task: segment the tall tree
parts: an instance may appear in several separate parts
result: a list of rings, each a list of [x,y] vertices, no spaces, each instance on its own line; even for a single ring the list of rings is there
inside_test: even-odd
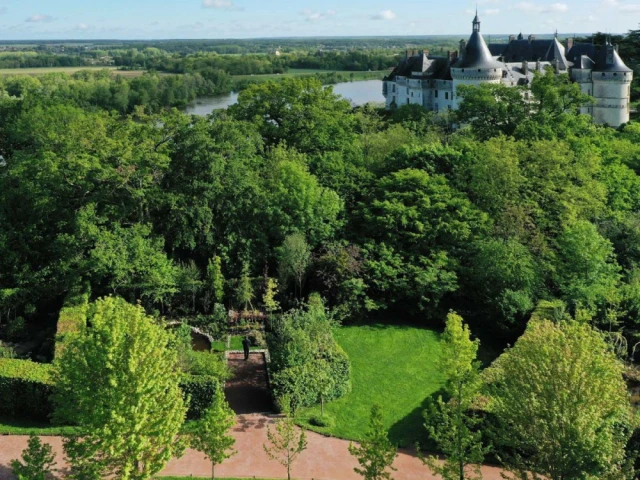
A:
[[[238,280],[238,283],[236,291],[236,298],[240,305],[246,310],[251,304],[254,297],[254,292],[253,285],[251,280],[249,267],[248,263],[245,263],[242,272],[241,276]]]
[[[226,401],[223,394],[220,392],[214,396],[214,402],[206,411],[203,416],[196,424],[190,443],[191,447],[204,453],[211,462],[212,466],[212,480],[215,480],[215,466],[221,463],[238,452],[231,450],[236,441],[233,436],[229,435],[229,430],[235,425],[235,414]]]
[[[53,468],[56,464],[55,460],[55,456],[52,451],[52,447],[48,444],[43,444],[39,437],[33,435],[29,438],[27,447],[22,454],[22,461],[14,459],[11,463],[11,467],[18,480],[46,480],[50,478],[53,472]]]
[[[91,308],[90,327],[85,333],[69,338],[62,354],[56,358],[55,420],[76,424],[83,434],[68,437],[65,442],[65,450],[72,467],[72,478],[90,480],[111,476],[126,480],[145,480],[158,473],[171,458],[181,453],[183,446],[177,435],[185,417],[186,409],[179,385],[180,375],[176,351],[169,347],[170,333],[145,314],[141,307],[133,306],[118,298],[105,298],[96,302]]]
[[[283,284],[288,284],[292,279],[294,283],[294,290],[296,295],[301,294],[307,270],[311,261],[311,250],[303,234],[296,233],[288,236],[278,251],[279,265],[279,273]]]
[[[222,271],[222,259],[218,256],[209,259],[207,270],[207,280],[209,289],[214,303],[218,303],[222,304],[224,301],[224,292],[225,280]]]
[[[387,432],[384,426],[382,408],[378,405],[374,405],[371,410],[369,429],[365,437],[359,446],[355,446],[352,442],[349,447],[349,451],[358,461],[362,468],[354,468],[355,472],[360,475],[366,480],[392,480],[391,474],[388,470],[396,471],[392,464],[397,456],[397,450],[395,446],[391,444],[388,438]]]
[[[481,440],[482,433],[473,430],[479,422],[469,411],[481,388],[479,364],[476,358],[479,345],[479,340],[472,341],[469,327],[463,323],[462,317],[454,313],[450,313],[447,318],[446,327],[442,340],[443,350],[441,359],[443,372],[447,378],[445,390],[449,398],[445,403],[441,395],[429,411],[425,412],[429,434],[446,457],[444,463],[439,463],[435,457],[429,457],[425,461],[432,471],[446,480],[482,479],[480,467],[484,459],[485,450]]]
[[[623,366],[601,333],[586,324],[573,321],[563,321],[557,324],[547,320],[533,320],[515,346],[501,356],[486,373],[491,385],[490,411],[500,420],[502,427],[496,437],[512,454],[504,459],[516,479],[578,480],[588,478],[607,478],[620,469],[624,459],[624,448],[629,436],[631,415],[629,395],[623,377]]]

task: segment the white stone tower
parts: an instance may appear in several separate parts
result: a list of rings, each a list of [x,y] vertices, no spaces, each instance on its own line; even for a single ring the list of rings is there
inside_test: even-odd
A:
[[[623,124],[629,122],[630,114],[630,101],[631,95],[630,90],[634,72],[624,64],[617,52],[617,48],[608,41],[602,49],[592,72],[593,92],[595,103],[592,108],[594,121],[598,124],[607,124],[613,127],[618,127]]]
[[[481,23],[477,13],[473,21],[473,32],[464,49],[460,53],[461,57],[451,68],[451,76],[453,80],[453,108],[457,110],[460,100],[457,94],[457,88],[461,85],[480,85],[484,83],[500,83],[503,76],[503,65],[494,59],[489,50],[481,34],[480,27]]]

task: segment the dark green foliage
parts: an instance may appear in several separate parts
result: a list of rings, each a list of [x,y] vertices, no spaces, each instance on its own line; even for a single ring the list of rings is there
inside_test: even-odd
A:
[[[40,364],[25,360],[5,359],[0,359],[0,413],[11,417],[32,420],[47,421],[52,411],[52,406],[50,399],[53,389],[51,377],[52,370],[50,365]]]
[[[81,332],[86,328],[88,305],[90,297],[90,285],[82,283],[72,289],[68,296],[60,313],[58,321],[55,342],[56,340],[56,353],[58,353],[65,343],[65,338],[70,335]]]
[[[53,467],[56,465],[55,458],[52,448],[49,444],[43,444],[37,436],[30,436],[28,443],[28,447],[22,452],[22,461],[14,459],[11,463],[11,467],[18,480],[48,480],[53,475]]]
[[[195,375],[184,375],[180,382],[180,387],[185,397],[189,399],[187,415],[187,419],[199,419],[211,405],[215,396],[223,394],[218,378],[209,376]]]
[[[332,428],[335,424],[335,419],[331,416],[327,415],[321,416],[323,415],[314,415],[307,420],[310,425],[322,428]]]

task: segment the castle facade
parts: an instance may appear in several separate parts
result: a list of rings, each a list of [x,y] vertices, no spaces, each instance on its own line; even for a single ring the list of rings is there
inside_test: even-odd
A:
[[[485,83],[503,84],[509,86],[529,86],[534,77],[534,72],[552,68],[558,74],[568,74],[573,82],[579,84],[582,92],[595,97],[595,104],[582,108],[582,113],[590,114],[596,123],[617,127],[629,121],[631,89],[633,71],[625,65],[618,53],[617,47],[609,43],[601,47],[585,43],[575,43],[571,40],[561,43],[558,38],[539,40],[532,35],[525,39],[521,34],[517,37],[511,36],[508,43],[491,44],[487,45],[480,31],[481,23],[477,14],[473,21],[473,31],[468,41],[461,40],[459,52],[451,52],[445,57],[429,57],[427,51],[408,51],[404,59],[383,82],[383,92],[388,110],[406,104],[416,104],[436,113],[457,109],[459,101],[457,91],[458,85],[479,85]]]

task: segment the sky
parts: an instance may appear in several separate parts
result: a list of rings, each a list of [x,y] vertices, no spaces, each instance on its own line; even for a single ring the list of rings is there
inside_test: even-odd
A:
[[[0,40],[79,39],[251,38],[276,37],[328,36],[429,35],[466,34],[470,32],[476,3],[463,0],[407,0],[403,1],[393,0],[0,0]],[[477,0],[483,34],[552,33],[557,29],[560,33],[588,33],[597,31],[620,33],[640,27],[640,0]]]

